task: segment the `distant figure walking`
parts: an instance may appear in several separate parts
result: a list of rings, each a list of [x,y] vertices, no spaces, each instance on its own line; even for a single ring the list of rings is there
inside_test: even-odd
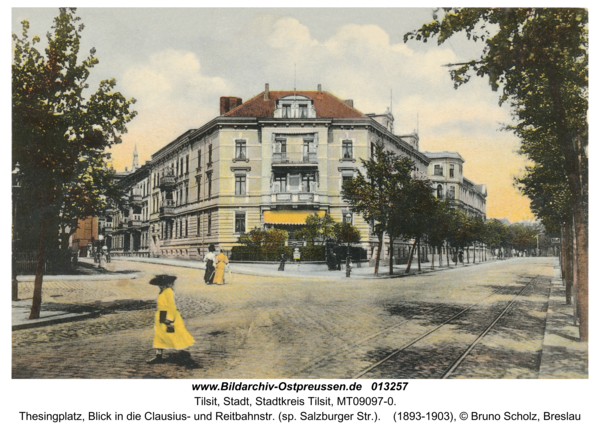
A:
[[[280,264],[278,268],[278,271],[283,271],[285,270],[285,266],[286,258],[285,253],[282,253],[280,259]]]
[[[220,285],[224,284],[225,279],[224,278],[226,265],[230,264],[227,257],[224,253],[224,251],[222,248],[219,255],[217,255],[215,260],[216,266],[214,279],[214,283]]]
[[[150,284],[158,286],[160,290],[157,301],[157,310],[155,316],[155,333],[153,347],[157,349],[155,358],[148,362],[153,363],[163,362],[162,354],[164,349],[172,349],[181,350],[194,344],[194,340],[192,336],[188,331],[178,310],[175,303],[173,291],[173,287],[176,277],[169,275],[158,275],[150,281]]]
[[[215,249],[214,245],[210,244],[208,251],[205,255],[203,260],[206,265],[205,271],[204,280],[206,284],[212,284],[215,274],[215,255],[214,253]]]

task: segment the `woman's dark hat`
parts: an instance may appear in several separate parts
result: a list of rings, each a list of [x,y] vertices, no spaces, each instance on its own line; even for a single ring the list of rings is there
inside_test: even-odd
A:
[[[164,274],[162,275],[158,275],[153,278],[149,283],[151,285],[156,285],[162,287],[169,286],[173,284],[177,278],[176,276],[168,275]]]
[[[209,244],[209,249],[208,247],[209,252],[214,252],[215,250],[215,246],[211,244],[210,246]]]

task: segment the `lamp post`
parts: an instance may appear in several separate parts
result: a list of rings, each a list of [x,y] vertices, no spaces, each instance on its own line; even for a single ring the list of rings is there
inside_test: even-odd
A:
[[[24,176],[17,161],[15,168],[12,172],[12,203],[13,207],[12,222],[12,295],[12,301],[17,301],[18,299],[17,263],[17,248],[18,244],[17,239],[17,205],[21,188],[21,183]]]

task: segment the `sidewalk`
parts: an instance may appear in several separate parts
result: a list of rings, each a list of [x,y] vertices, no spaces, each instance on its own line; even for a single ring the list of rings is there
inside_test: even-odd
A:
[[[252,264],[231,262],[227,271],[237,274],[271,277],[299,277],[337,279],[346,279],[346,269],[343,263],[340,271],[328,271],[324,263],[318,268],[314,268],[316,265],[287,262],[284,271],[278,271],[279,263],[260,263]],[[369,267],[368,263],[362,263],[360,269],[355,262],[351,272],[351,278],[361,278],[376,279],[397,278],[446,270],[451,270],[465,268],[475,265],[499,262],[495,260],[489,260],[485,262],[453,265],[440,267],[436,266],[432,271],[430,262],[421,263],[421,273],[417,269],[417,263],[413,262],[409,275],[404,273],[406,265],[394,265],[394,274],[389,276],[389,266],[379,266],[379,275],[374,275],[374,267]],[[113,258],[113,262],[118,260],[140,262],[161,265],[194,268],[204,270],[206,265],[201,261],[158,258],[124,257]]]
[[[579,342],[579,329],[574,324],[574,308],[572,304],[567,305],[565,300],[566,292],[560,276],[560,265],[555,265],[549,298],[545,332],[539,374],[540,379],[554,378],[559,379],[587,379],[589,375],[588,342]]]
[[[16,330],[46,326],[96,317],[99,313],[98,311],[77,313],[62,311],[48,310],[42,302],[40,313],[40,318],[31,320],[29,318],[31,307],[31,301],[12,301],[12,331]],[[43,281],[73,281],[77,280],[94,281],[126,279],[134,279],[138,277],[138,272],[120,271],[111,271],[110,264],[106,270],[97,268],[97,264],[94,264],[93,259],[81,258],[77,270],[77,274],[59,275],[44,275]],[[20,275],[16,277],[18,282],[32,282],[36,279],[34,275]]]

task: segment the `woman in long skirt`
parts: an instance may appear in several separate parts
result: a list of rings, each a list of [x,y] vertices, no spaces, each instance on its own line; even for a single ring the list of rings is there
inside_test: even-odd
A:
[[[155,333],[153,345],[156,350],[156,356],[150,363],[162,362],[163,349],[170,349],[181,350],[192,345],[194,341],[193,337],[188,331],[178,310],[175,303],[173,291],[173,287],[176,277],[168,275],[159,275],[150,281],[150,284],[158,286],[160,290],[157,301],[157,310],[155,316]]]
[[[208,251],[205,255],[203,260],[206,265],[205,269],[204,280],[206,284],[212,284],[215,274],[215,270],[214,266],[215,262],[215,255],[214,253],[215,249],[214,245],[210,244]]]
[[[229,262],[227,257],[221,249],[220,254],[216,256],[215,263],[216,261],[216,265],[214,281],[215,283],[220,285],[224,284],[224,275],[226,266]]]

